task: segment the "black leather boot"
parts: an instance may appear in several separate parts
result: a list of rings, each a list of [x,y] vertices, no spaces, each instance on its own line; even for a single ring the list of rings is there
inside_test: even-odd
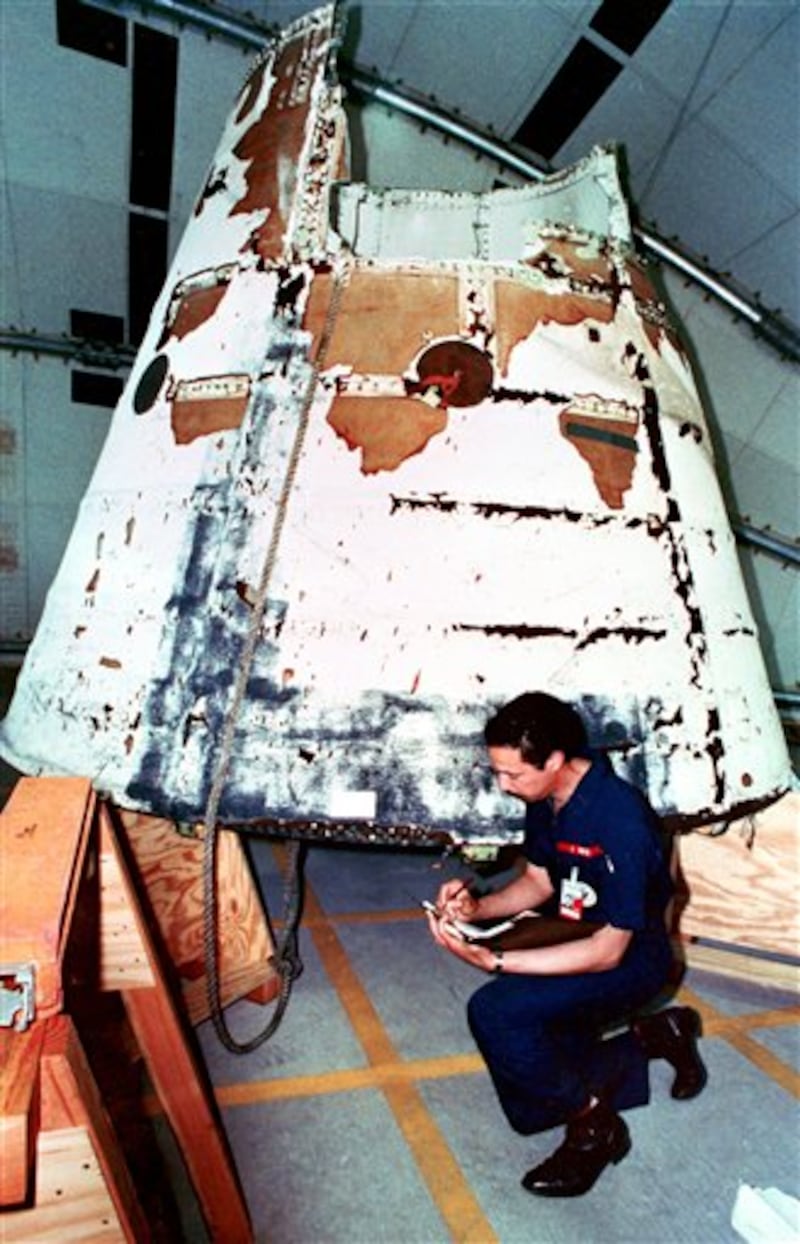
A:
[[[631,1148],[629,1132],[625,1122],[602,1102],[595,1100],[591,1106],[568,1122],[564,1141],[551,1156],[524,1176],[522,1186],[535,1195],[555,1197],[571,1197],[583,1195],[591,1188],[607,1165],[621,1161]]]
[[[693,1098],[701,1092],[707,1081],[707,1072],[698,1052],[696,1041],[701,1032],[701,1017],[695,1010],[687,1007],[671,1007],[652,1015],[643,1017],[633,1022],[631,1029],[649,1058],[662,1058],[669,1062],[676,1072],[671,1091],[672,1098],[682,1100]]]

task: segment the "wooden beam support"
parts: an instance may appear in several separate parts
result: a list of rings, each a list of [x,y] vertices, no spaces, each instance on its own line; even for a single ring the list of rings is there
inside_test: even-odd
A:
[[[162,1105],[179,1144],[212,1238],[230,1244],[251,1244],[253,1237],[248,1211],[204,1068],[196,1057],[181,1013],[173,998],[149,930],[139,908],[133,883],[116,837],[107,806],[100,805],[99,814],[101,858],[109,857],[115,861],[114,879],[121,893],[114,897],[108,892],[112,884],[111,874],[101,883],[103,892],[114,904],[126,904],[136,925],[137,943],[153,977],[153,984],[121,990],[127,1013]]]
[[[72,1021],[65,1014],[37,1022],[29,1032],[11,1034],[11,1040],[28,1047],[21,1057],[29,1060],[37,1051],[41,1101],[39,1128],[36,1137],[35,1176],[25,1193],[29,1204],[5,1213],[2,1220],[3,1243],[58,1244],[66,1240],[127,1241],[131,1244],[146,1244],[152,1238],[127,1167]]]
[[[38,1023],[21,1033],[7,1028],[0,1030],[0,1207],[20,1205],[31,1196],[35,1161],[35,1146],[39,1120],[40,1059],[45,1035],[45,1023]]]
[[[0,892],[2,963],[35,964],[36,1014],[38,1020],[60,1012],[63,1004],[62,966],[78,890],[83,874],[96,800],[87,778],[23,778],[17,783],[12,796],[0,815],[0,849],[4,863],[0,872]]]

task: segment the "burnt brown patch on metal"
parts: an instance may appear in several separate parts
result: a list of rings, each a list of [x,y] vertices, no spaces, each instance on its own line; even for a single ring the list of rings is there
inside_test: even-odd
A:
[[[557,237],[549,230],[542,235],[546,238],[546,248],[525,260],[526,265],[541,272],[550,279],[568,279],[576,289],[582,287],[582,292],[606,294],[615,289],[617,283],[614,269],[608,257],[606,244],[596,244],[593,253],[591,245],[579,243],[567,237]]]
[[[335,398],[327,420],[335,432],[344,439],[351,450],[361,449],[361,470],[365,475],[384,470],[394,470],[409,458],[422,451],[433,436],[442,432],[447,425],[447,415],[443,410],[429,408],[424,402],[402,397],[365,398],[342,396]]]
[[[449,275],[437,276],[397,273],[388,280],[382,272],[356,271],[351,276],[341,298],[340,309],[326,353],[326,368],[344,364],[360,374],[401,376],[426,339],[449,337],[459,330],[458,300],[459,286],[457,278]],[[312,285],[302,325],[318,340],[322,333],[331,299],[331,276],[324,274],[316,277]],[[376,318],[380,316],[380,332],[375,331]]]
[[[616,309],[615,303],[606,291],[598,295],[570,292],[561,293],[551,289],[529,289],[510,281],[498,280],[495,285],[496,313],[496,349],[498,370],[502,375],[507,372],[510,354],[518,343],[530,337],[537,325],[552,322],[567,326],[576,325],[588,320],[608,324],[613,320]]]
[[[294,199],[297,173],[303,149],[310,108],[310,84],[313,79],[313,62],[326,52],[327,43],[322,30],[312,30],[291,40],[276,58],[272,70],[275,79],[267,106],[234,147],[234,155],[248,164],[245,176],[247,190],[230,211],[233,215],[269,209],[266,220],[257,229],[252,239],[252,249],[265,260],[278,258],[282,254],[289,216]],[[252,109],[258,85],[255,81],[246,101]]]
[[[241,95],[241,102],[235,116],[235,121],[238,125],[253,109],[263,86],[266,64],[263,60],[255,68],[246,82]]]
[[[179,340],[212,318],[226,292],[227,284],[189,290],[182,296],[171,327],[171,335]]]
[[[623,508],[625,494],[631,486],[638,448],[636,437],[638,426],[638,415],[632,411],[625,412],[603,409],[602,404],[574,403],[559,415],[559,430],[589,465],[595,485],[601,497],[611,509]]]
[[[197,438],[240,427],[248,405],[250,393],[250,380],[247,375],[209,377],[182,382],[176,386],[171,407],[171,425],[176,444],[189,444]]]
[[[636,307],[643,327],[650,343],[658,351],[665,338],[681,355],[685,355],[685,351],[670,319],[667,311],[645,269],[634,261],[628,261],[626,269]]]

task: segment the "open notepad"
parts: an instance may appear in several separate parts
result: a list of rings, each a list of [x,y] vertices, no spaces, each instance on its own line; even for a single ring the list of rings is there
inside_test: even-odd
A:
[[[487,943],[494,949],[527,949],[553,945],[588,937],[598,930],[603,925],[583,920],[544,916],[531,911],[524,911],[514,916],[498,921],[476,922],[472,923],[455,919],[448,924],[466,941]]]

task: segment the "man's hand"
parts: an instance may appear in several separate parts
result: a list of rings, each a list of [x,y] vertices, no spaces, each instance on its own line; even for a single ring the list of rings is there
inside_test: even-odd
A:
[[[455,956],[477,968],[487,971],[492,971],[494,964],[494,953],[486,946],[467,942],[448,926],[446,915],[438,917],[429,912],[427,917],[432,935],[436,942]]]
[[[441,917],[449,920],[460,919],[468,921],[476,916],[478,908],[478,902],[472,895],[469,890],[468,882],[457,879],[452,879],[441,886],[437,894],[436,905]]]

